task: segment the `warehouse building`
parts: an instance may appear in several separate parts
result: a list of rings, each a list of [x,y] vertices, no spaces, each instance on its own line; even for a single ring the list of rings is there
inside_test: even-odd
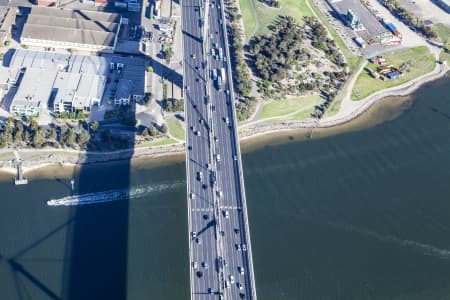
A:
[[[52,88],[56,74],[56,71],[52,71],[48,70],[44,72],[41,69],[27,68],[20,83],[12,102],[10,110],[12,114],[23,116],[37,116],[42,109],[46,107],[51,94]]]
[[[64,112],[82,110],[86,112],[90,111],[92,107],[100,105],[102,95],[104,91],[106,80],[104,76],[77,73],[63,72],[59,72],[55,80],[53,87],[54,98],[53,107],[55,112]]]
[[[2,46],[10,37],[11,35],[11,30],[12,26],[15,21],[16,9],[2,6],[0,6],[0,42]]]
[[[22,44],[29,46],[47,48],[73,49],[78,51],[99,52],[114,52],[118,37],[122,20],[120,14],[89,11],[62,9],[58,8],[38,7],[34,6],[29,13],[20,38]]]
[[[45,88],[49,89],[48,94],[52,97],[39,97],[40,101],[29,101],[26,109],[22,109],[21,97],[14,97],[10,109],[12,113],[20,115],[35,115],[39,113],[41,105],[47,105],[50,98],[54,101],[49,105],[56,112],[80,110],[90,111],[93,106],[100,105],[107,83],[107,77],[114,75],[120,78],[117,83],[115,98],[120,99],[120,105],[129,104],[131,100],[139,100],[144,97],[145,85],[145,60],[139,58],[110,55],[102,56],[90,56],[65,54],[17,49],[11,58],[9,66],[9,70],[20,70],[26,74],[30,70],[37,70],[46,78],[53,74],[53,83],[49,86],[44,84]],[[4,77],[4,81],[8,81],[7,75],[3,75],[0,67],[0,79]],[[40,77],[39,73],[33,71],[33,76]],[[25,88],[22,81],[19,88]],[[14,77],[13,73],[10,77]]]
[[[131,80],[125,79],[120,79],[118,83],[114,101],[115,106],[116,105],[129,105],[131,97],[132,91],[133,82]]]

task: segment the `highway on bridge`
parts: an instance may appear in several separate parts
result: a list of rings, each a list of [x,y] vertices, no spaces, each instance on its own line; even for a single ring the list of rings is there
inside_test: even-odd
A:
[[[182,0],[182,21],[184,64],[184,94],[187,129],[186,134],[187,149],[186,153],[187,173],[189,245],[191,294],[191,299],[256,299],[256,293],[251,252],[251,246],[237,128],[229,54],[223,4],[221,1]]]

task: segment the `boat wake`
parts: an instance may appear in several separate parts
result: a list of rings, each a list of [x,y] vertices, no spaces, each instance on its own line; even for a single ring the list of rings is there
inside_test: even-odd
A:
[[[101,192],[90,193],[78,195],[67,196],[62,198],[56,199],[52,199],[47,201],[47,205],[52,206],[61,206],[84,205],[88,205],[116,201],[125,200],[129,200],[143,197],[148,195],[152,193],[160,192],[174,188],[184,183],[180,181],[181,182],[168,183],[164,183],[156,185],[147,185],[132,187],[128,189],[120,189],[112,190]]]

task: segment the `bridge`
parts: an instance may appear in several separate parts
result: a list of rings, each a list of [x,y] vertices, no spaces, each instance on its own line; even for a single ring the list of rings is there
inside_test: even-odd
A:
[[[191,299],[256,299],[256,293],[251,248],[242,166],[237,127],[237,121],[234,103],[234,94],[224,8],[221,0],[182,0],[182,25],[184,58],[183,69],[183,83],[187,129],[186,134],[186,161],[187,175],[190,281]]]

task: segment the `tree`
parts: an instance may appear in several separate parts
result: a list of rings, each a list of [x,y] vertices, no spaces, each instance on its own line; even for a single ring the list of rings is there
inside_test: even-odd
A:
[[[79,134],[77,136],[76,140],[78,145],[82,147],[86,146],[86,145],[90,139],[90,137],[89,133],[85,130],[81,130]]]
[[[153,67],[151,66],[147,66],[146,70],[148,73],[152,73],[153,71]]]
[[[91,132],[95,133],[98,129],[99,127],[99,123],[96,121],[91,122],[89,125],[89,129],[90,127]]]
[[[150,125],[147,129],[150,136],[152,136],[152,137],[157,135],[158,133],[156,129],[153,125]]]
[[[166,124],[165,123],[163,124],[162,125],[160,129],[161,132],[165,134],[168,132],[168,128]]]
[[[42,147],[42,143],[43,144],[45,140],[44,132],[40,127],[38,130],[34,132],[32,136],[32,140],[33,146],[38,148]]]
[[[56,140],[57,136],[57,132],[55,128],[51,127],[48,131],[48,133],[47,138],[51,140]]]

